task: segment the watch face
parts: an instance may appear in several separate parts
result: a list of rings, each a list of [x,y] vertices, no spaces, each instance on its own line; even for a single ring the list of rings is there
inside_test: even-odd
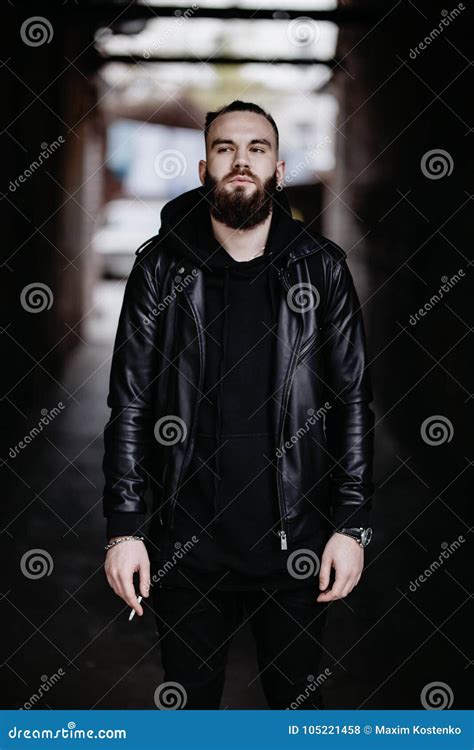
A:
[[[372,534],[372,530],[369,526],[368,528],[362,530],[361,535],[361,543],[364,547],[368,545],[371,540]]]

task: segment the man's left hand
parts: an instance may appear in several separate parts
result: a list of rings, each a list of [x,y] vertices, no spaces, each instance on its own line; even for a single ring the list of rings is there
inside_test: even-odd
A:
[[[362,573],[364,562],[364,550],[356,540],[344,534],[334,533],[326,544],[322,557],[319,578],[320,590],[325,592],[316,597],[318,602],[327,602],[346,597],[358,583]],[[331,589],[323,591],[328,587],[332,565],[335,569],[336,577]]]

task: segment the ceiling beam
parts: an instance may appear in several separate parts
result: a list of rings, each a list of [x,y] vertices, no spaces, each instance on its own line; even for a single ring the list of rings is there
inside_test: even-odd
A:
[[[289,58],[266,59],[251,57],[233,58],[226,56],[212,56],[202,60],[198,57],[184,56],[146,57],[135,55],[105,55],[101,54],[99,58],[104,63],[117,62],[129,64],[156,63],[190,63],[196,65],[202,64],[219,65],[239,65],[259,63],[271,65],[286,64],[302,66],[319,64],[332,68],[337,67],[337,61],[334,59],[324,60],[313,57],[289,59]]]
[[[304,8],[300,9],[292,7],[289,1],[288,8],[275,10],[267,9],[235,7],[219,8],[200,5],[195,9],[191,0],[188,6],[178,6],[174,5],[158,6],[132,1],[106,1],[82,0],[76,4],[73,0],[59,4],[37,0],[35,4],[35,13],[45,13],[46,17],[72,16],[78,19],[89,20],[107,25],[133,20],[166,17],[178,17],[188,12],[191,19],[200,18],[255,20],[293,20],[303,16],[318,21],[330,21],[340,26],[347,25],[373,23],[382,14],[373,9],[338,8],[331,10],[312,10]],[[17,10],[31,12],[31,0],[16,0],[15,5]]]

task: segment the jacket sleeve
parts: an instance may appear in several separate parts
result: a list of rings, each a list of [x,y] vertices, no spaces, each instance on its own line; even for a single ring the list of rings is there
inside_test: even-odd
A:
[[[146,257],[137,255],[126,285],[113,350],[107,404],[111,410],[110,417],[104,429],[104,453],[102,465],[105,481],[103,496],[103,514],[106,518],[106,535],[109,540],[113,536],[141,533],[146,517],[146,505],[144,497],[148,481],[150,456],[154,438],[152,394],[157,364],[157,315],[151,312],[157,309],[158,291],[155,276],[148,266]]]
[[[368,361],[362,312],[351,274],[341,249],[342,257],[334,263],[324,313],[324,349],[327,398],[331,406],[325,416],[327,448],[330,455],[330,500],[333,528],[370,526],[369,520],[374,486],[372,481],[375,414],[369,405],[373,397]]]

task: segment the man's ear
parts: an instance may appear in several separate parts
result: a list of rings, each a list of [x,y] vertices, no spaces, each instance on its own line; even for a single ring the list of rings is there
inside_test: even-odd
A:
[[[201,184],[204,184],[207,165],[207,162],[204,160],[200,160],[198,165],[198,169],[199,177]]]
[[[277,163],[276,170],[277,182],[282,185],[284,181],[285,172],[286,164],[284,160],[278,160]]]

